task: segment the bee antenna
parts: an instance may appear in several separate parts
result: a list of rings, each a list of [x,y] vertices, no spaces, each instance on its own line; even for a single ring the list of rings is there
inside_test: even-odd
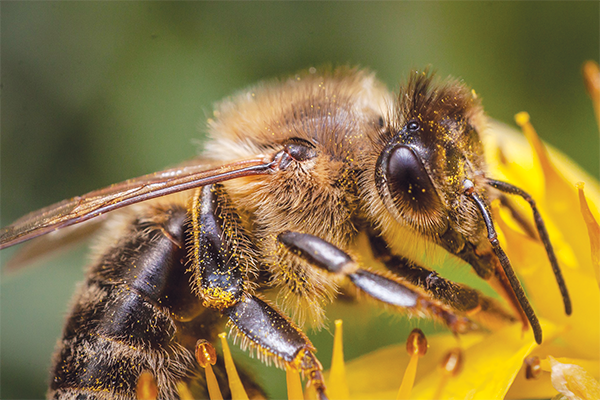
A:
[[[536,342],[540,344],[542,340],[542,330],[539,321],[526,296],[523,288],[515,273],[505,252],[500,246],[491,216],[487,206],[480,196],[475,192],[473,183],[469,180],[465,180],[463,184],[465,189],[464,193],[472,199],[481,214],[487,229],[489,242],[492,246],[494,252],[498,258],[506,276],[516,297],[532,328]]]
[[[569,294],[560,268],[544,222],[539,212],[534,199],[527,193],[521,189],[515,186],[505,182],[489,179],[487,179],[488,184],[502,192],[522,197],[530,206],[533,212],[534,219],[539,236],[544,246],[562,296],[566,315],[571,315],[572,311],[572,306]]]

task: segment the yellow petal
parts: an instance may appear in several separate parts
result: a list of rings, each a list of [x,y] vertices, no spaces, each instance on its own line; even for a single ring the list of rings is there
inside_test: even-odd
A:
[[[590,248],[592,264],[598,284],[600,285],[600,228],[589,207],[584,191],[584,184],[580,182],[577,186],[579,196],[581,213],[586,224],[590,241]]]
[[[583,67],[583,72],[587,90],[592,100],[597,121],[599,128],[600,126],[600,69],[596,61],[587,61]]]
[[[442,394],[442,399],[463,399],[467,398],[491,400],[504,398],[517,373],[520,369],[526,356],[537,346],[532,335],[527,332],[523,335],[520,324],[514,324],[502,329],[478,343],[464,350],[464,364],[462,372],[457,376],[449,379]],[[414,389],[412,398],[416,399],[431,398],[443,376],[437,370],[424,377]],[[553,324],[545,320],[541,320],[541,324],[546,339],[552,339],[558,331]],[[434,351],[439,356],[440,352]],[[433,346],[430,352],[434,352]]]

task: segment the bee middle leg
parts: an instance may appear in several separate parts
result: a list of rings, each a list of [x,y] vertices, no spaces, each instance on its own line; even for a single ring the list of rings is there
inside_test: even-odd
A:
[[[312,235],[286,231],[278,236],[279,241],[289,249],[308,261],[313,265],[332,273],[347,276],[356,287],[371,297],[381,302],[417,313],[425,313],[441,320],[455,333],[463,333],[480,328],[470,317],[480,311],[511,322],[515,319],[499,307],[494,300],[479,294],[476,290],[449,281],[426,269],[412,265],[404,276],[390,275],[364,269],[346,253],[329,242]]]

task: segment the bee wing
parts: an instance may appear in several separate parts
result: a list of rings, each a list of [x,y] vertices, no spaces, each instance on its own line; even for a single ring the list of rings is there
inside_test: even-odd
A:
[[[188,165],[174,168],[128,180],[123,182],[57,203],[26,215],[10,225],[0,230],[0,249],[8,247],[34,238],[64,227],[82,222],[120,208],[143,201],[194,188],[240,177],[255,175],[263,175],[271,173],[276,162],[269,157],[258,157],[224,165],[218,168],[208,169],[208,165]]]
[[[27,267],[31,266],[39,261],[47,259],[62,252],[66,252],[71,248],[98,232],[103,227],[107,214],[82,223],[70,226],[37,238],[24,244],[7,259],[3,263],[1,273],[3,277]]]

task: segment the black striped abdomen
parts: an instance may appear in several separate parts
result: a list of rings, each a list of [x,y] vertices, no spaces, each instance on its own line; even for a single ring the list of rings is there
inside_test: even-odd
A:
[[[185,265],[187,255],[185,233],[186,209],[178,205],[138,207],[140,211],[122,231],[113,233],[121,238],[108,248],[88,272],[86,281],[79,289],[75,297],[73,307],[55,355],[52,380],[48,397],[58,399],[104,399],[135,399],[135,389],[139,375],[146,369],[156,378],[160,391],[159,398],[177,398],[175,388],[177,381],[189,379],[196,371],[197,365],[193,357],[193,346],[198,338],[214,341],[215,331],[220,324],[220,317],[217,312],[203,308],[191,291]]]

